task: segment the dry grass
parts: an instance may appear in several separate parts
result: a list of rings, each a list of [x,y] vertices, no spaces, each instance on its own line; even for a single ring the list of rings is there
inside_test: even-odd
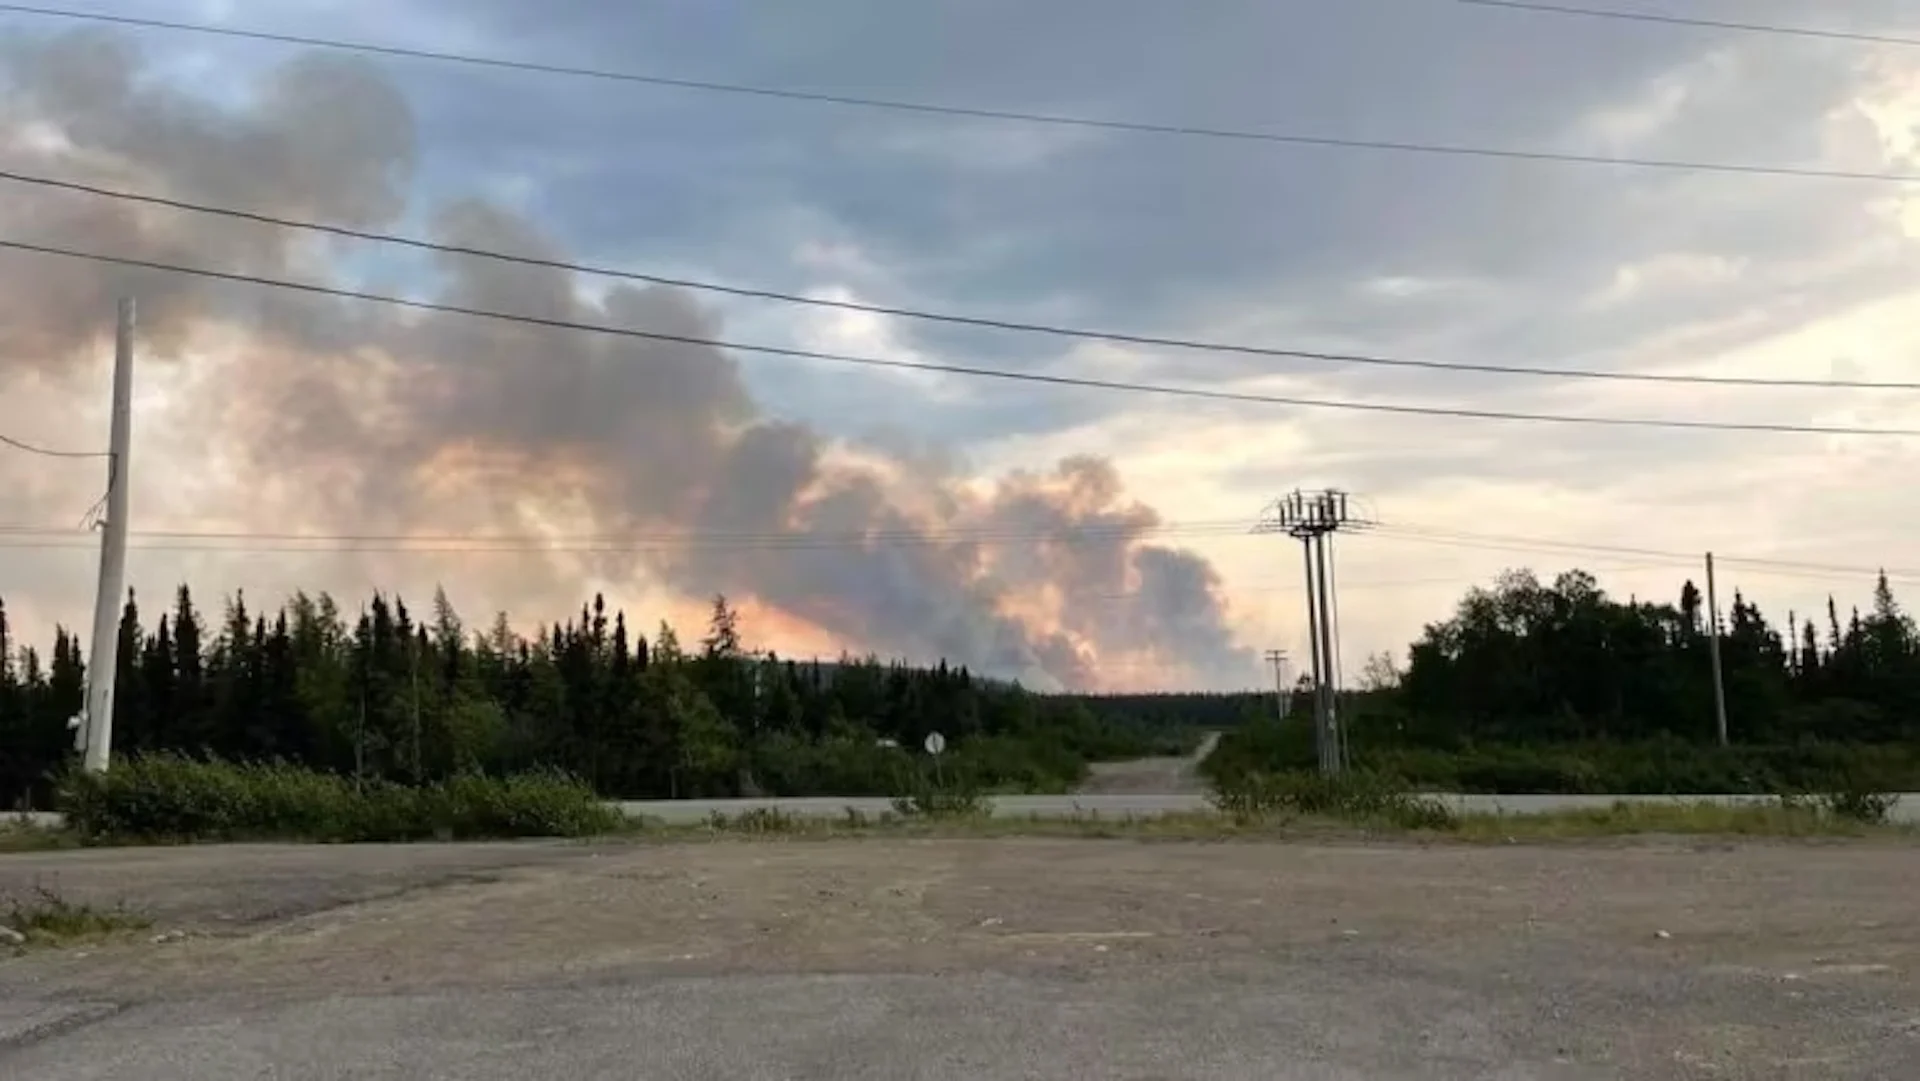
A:
[[[16,819],[0,820],[0,854],[23,852],[38,852],[81,847],[82,842],[78,835],[66,829],[41,826]]]
[[[1812,807],[1777,804],[1730,805],[1712,802],[1682,803],[1621,803],[1607,807],[1522,815],[1463,815],[1453,836],[1469,841],[1543,840],[1652,834],[1741,836],[1786,838],[1809,837],[1832,838],[1864,837],[1913,838],[1917,832],[1909,826],[1868,823]]]
[[[10,929],[24,939],[23,946],[63,945],[107,938],[121,933],[144,930],[151,926],[151,920],[121,905],[107,908],[69,900],[52,888],[37,885],[25,896],[9,897],[0,902],[0,925]]]
[[[1411,826],[1395,815],[1307,813],[1285,810],[1235,814],[1210,811],[1149,815],[1105,815],[1085,811],[1064,817],[969,814],[937,815],[847,812],[833,817],[799,815],[766,806],[730,816],[717,813],[698,823],[671,823],[656,819],[631,820],[610,833],[587,835],[582,841],[625,836],[641,842],[690,843],[719,840],[819,840],[877,838],[956,839],[1010,837],[1051,838],[1117,838],[1176,841],[1380,839],[1395,838],[1473,844],[1556,841],[1652,835],[1775,838],[1847,838],[1920,839],[1920,829],[1911,826],[1868,824],[1812,805],[1624,802],[1607,807],[1526,814],[1461,814],[1436,825]],[[138,841],[86,841],[72,831],[24,825],[0,825],[0,853],[45,851]]]
[[[852,811],[841,817],[807,817],[763,807],[731,817],[716,815],[698,824],[670,824],[654,820],[641,823],[633,835],[641,839],[668,842],[748,838],[777,839],[1071,837],[1211,841],[1240,839],[1321,840],[1338,837],[1401,838],[1474,844],[1568,840],[1652,835],[1781,838],[1855,838],[1920,839],[1920,831],[1908,826],[1868,824],[1807,806],[1639,803],[1621,802],[1608,807],[1530,814],[1471,814],[1455,816],[1442,825],[1411,828],[1395,816],[1346,816],[1291,813],[1237,814],[1198,812],[1145,816],[1104,816],[1086,811],[1069,817],[962,816],[927,818],[885,814],[875,817]]]

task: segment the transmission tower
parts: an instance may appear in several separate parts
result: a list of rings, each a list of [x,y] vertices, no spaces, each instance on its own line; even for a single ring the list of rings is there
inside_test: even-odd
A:
[[[1338,716],[1339,653],[1336,637],[1337,599],[1333,585],[1333,536],[1342,530],[1355,528],[1366,524],[1351,515],[1349,493],[1330,489],[1321,491],[1297,491],[1268,505],[1254,531],[1286,534],[1302,542],[1306,572],[1309,651],[1314,702],[1314,728],[1318,762],[1323,774],[1339,774],[1347,760],[1346,738]]]

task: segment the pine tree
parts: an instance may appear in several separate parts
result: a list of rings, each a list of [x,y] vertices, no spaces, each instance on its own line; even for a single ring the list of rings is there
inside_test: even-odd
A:
[[[178,589],[172,621],[174,670],[172,692],[174,708],[172,730],[178,749],[192,754],[208,748],[207,708],[208,701],[203,652],[203,627],[193,605],[188,587],[184,584]]]
[[[741,652],[741,642],[738,630],[738,617],[729,605],[724,595],[715,594],[708,631],[701,643],[706,658],[729,659],[738,657]]]
[[[153,743],[152,710],[146,699],[147,688],[141,669],[144,641],[135,591],[129,588],[118,629],[113,712],[113,746],[117,753],[149,747]]]

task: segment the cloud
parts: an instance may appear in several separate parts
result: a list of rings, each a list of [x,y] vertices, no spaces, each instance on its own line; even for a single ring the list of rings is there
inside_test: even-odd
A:
[[[486,236],[654,270],[886,303],[1144,332],[1467,362],[1648,371],[1911,379],[1914,201],[1902,186],[1503,161],[1067,131],[384,60],[373,62],[413,130],[353,206],[308,205],[313,214],[386,213],[411,230],[458,227],[449,206],[487,216]],[[713,453],[713,477],[782,455],[813,472],[765,472],[768,498],[707,508],[702,485],[612,476],[598,459],[643,447],[609,343],[577,346],[592,377],[549,384],[527,358],[555,348],[502,330],[391,324],[356,311],[197,288],[176,301],[202,306],[292,355],[326,354],[329,365],[222,406],[257,483],[333,437],[393,464],[375,487],[344,465],[302,480],[325,505],[390,518],[422,484],[450,529],[497,519],[580,528],[629,496],[730,522],[781,506],[823,523],[897,512],[913,522],[978,521],[1028,488],[1068,500],[1080,474],[1044,464],[1104,455],[1167,523],[1246,517],[1294,483],[1344,483],[1399,520],[1644,546],[1817,557],[1822,537],[1846,537],[1846,563],[1920,564],[1896,491],[1912,464],[1909,444],[1478,423],[1232,406],[745,362],[705,399],[657,423]],[[707,79],[1009,109],[1433,143],[1908,172],[1920,102],[1908,55],[1864,47],[1525,16],[1441,4],[1203,5],[822,0],[803,6],[736,0],[684,8],[527,5],[499,0],[327,1],[275,12],[275,28],[323,32],[380,11],[382,40]],[[848,320],[742,300],[629,312],[639,295],[592,282],[484,281],[398,260],[377,268],[419,289],[488,289],[496,300],[605,315],[719,321],[733,338],[1004,366],[1358,399],[1538,411],[1911,426],[1911,396],[1690,389],[1425,372],[1093,345],[900,320]],[[1537,557],[1380,539],[1342,547],[1349,653],[1397,646],[1473,578]],[[1295,568],[1266,541],[1203,537],[1233,640],[1281,645],[1299,635],[1284,589]],[[254,267],[359,269],[363,254],[208,230],[183,239],[142,218],[143,246]],[[981,599],[962,589],[910,607],[831,617],[866,634],[940,625],[949,606],[1067,628],[1046,590]],[[842,567],[820,554],[822,582],[949,575],[969,557],[935,548]],[[633,581],[632,571],[603,558],[553,574],[493,574],[502,594],[583,578]],[[650,566],[645,587],[670,592],[753,559],[712,552],[705,562]],[[201,41],[219,72],[273,72],[294,53]],[[483,469],[557,477],[532,506],[474,478]],[[252,82],[227,79],[199,109],[254,116]],[[1805,608],[1831,581],[1777,579],[1752,592]],[[1621,571],[1625,589],[1668,594],[1687,565]],[[87,330],[111,288],[78,283],[69,334]],[[1004,640],[988,622],[927,634],[993,653]],[[1157,528],[1139,534],[1120,594],[1143,589]],[[494,380],[450,389],[469,353]],[[514,213],[464,198],[508,192]],[[1866,6],[1832,18],[1874,30]],[[180,509],[212,513],[210,488]],[[1112,618],[1114,642],[1147,642]],[[71,379],[40,359],[36,380]],[[1130,496],[1098,513],[1126,517]]]
[[[646,551],[608,549],[519,564],[510,589],[566,604],[571,574],[688,597],[723,591],[800,619],[848,644],[926,659],[941,656],[1052,688],[1110,684],[1103,662],[1142,658],[1211,676],[1251,663],[1225,629],[1215,576],[1200,557],[1143,543],[1157,516],[1128,498],[1111,464],[1081,456],[980,486],[929,456],[897,456],[765,415],[731,357],[708,345],[581,334],[440,314],[414,316],[152,274],[124,275],[89,264],[14,260],[8,268],[4,380],[84,369],[114,295],[131,290],[143,301],[143,345],[155,359],[149,378],[179,389],[168,419],[217,436],[219,446],[142,467],[144,477],[193,464],[222,477],[215,491],[161,498],[173,513],[197,520],[233,516],[344,535],[518,533],[656,538]],[[17,47],[10,58],[16,129],[49,128],[62,138],[13,144],[30,171],[120,180],[141,190],[295,216],[375,225],[403,215],[415,130],[396,91],[362,64],[327,58],[295,59],[238,112],[172,94],[134,93],[137,58],[113,35],[85,33]],[[294,234],[61,195],[17,204],[14,226],[35,241],[272,275],[313,276],[326,262]],[[443,303],[540,319],[634,327],[688,340],[721,336],[722,327],[683,291],[620,285],[589,296],[564,272],[448,255],[419,286]],[[473,198],[441,203],[433,231],[448,244],[560,259],[567,254],[524,218]],[[1076,616],[1081,595],[1132,592],[1127,621],[1113,626]],[[377,551],[341,559],[364,576],[379,574]],[[1035,534],[1091,529],[1097,543],[1083,546]],[[1022,607],[1022,596],[1045,589],[1058,601],[1051,611]],[[9,514],[39,510],[41,500],[7,497]]]

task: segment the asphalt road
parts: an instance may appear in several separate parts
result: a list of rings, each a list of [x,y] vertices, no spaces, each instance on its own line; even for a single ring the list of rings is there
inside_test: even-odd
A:
[[[137,898],[172,936],[0,957],[0,1079],[47,1081],[446,1079],[1048,1079],[1645,1079],[1784,1078],[1844,1081],[1920,1076],[1920,851],[1900,844],[1639,844],[1548,847],[1001,840],[435,846],[251,846],[51,853],[0,857],[0,895],[49,881],[76,902]]]

